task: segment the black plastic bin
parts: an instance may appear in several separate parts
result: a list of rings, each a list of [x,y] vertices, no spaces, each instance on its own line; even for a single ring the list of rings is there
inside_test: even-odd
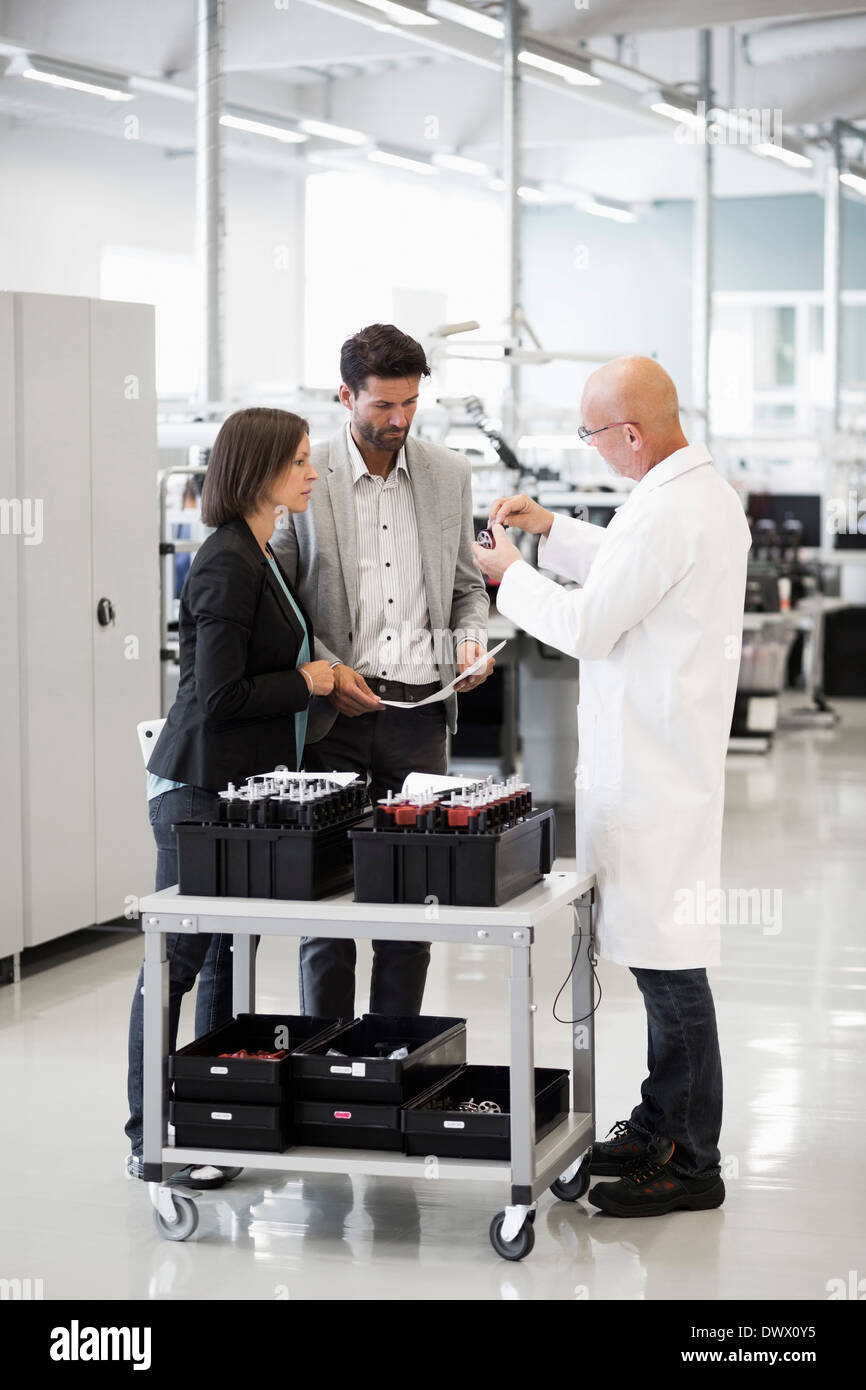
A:
[[[301,901],[316,900],[348,888],[352,881],[352,849],[346,833],[353,827],[361,826],[369,817],[365,815],[334,825],[305,829],[287,829],[178,822],[174,827],[177,837],[179,888],[181,895],[279,899]]]
[[[325,1040],[311,1045],[293,1058],[293,1094],[296,1100],[315,1100],[400,1104],[443,1078],[466,1059],[466,1019],[434,1016],[405,1017],[367,1014]],[[375,1043],[385,1043],[389,1052],[405,1045],[409,1049],[407,1058],[391,1060],[375,1057]],[[331,1048],[343,1056],[326,1055]]]
[[[475,906],[498,906],[528,889],[550,871],[555,855],[555,814],[553,810],[535,811],[512,828],[496,833],[467,834],[458,831],[426,832],[356,828],[349,831],[354,853],[355,900],[359,902],[422,903],[432,898],[444,905]]]
[[[309,1017],[255,1014],[242,1014],[177,1051],[169,1060],[169,1076],[174,1084],[174,1100],[179,1101],[220,1101],[251,1105],[280,1104],[292,1078],[292,1054],[324,1041],[343,1027],[342,1021]],[[221,1053],[238,1051],[279,1050],[283,1045],[290,1055],[281,1060],[245,1059],[220,1057]]]
[[[510,1071],[509,1067],[472,1065],[461,1068],[438,1084],[408,1102],[403,1111],[404,1147],[408,1155],[468,1158],[510,1159]],[[569,1111],[569,1072],[554,1069],[535,1068],[535,1110],[536,1140],[542,1138],[568,1117]],[[502,1114],[460,1112],[457,1107],[471,1098],[478,1103],[489,1099],[500,1106]]]
[[[175,1128],[175,1143],[177,1147],[199,1147],[213,1150],[226,1149],[271,1152],[281,1152],[289,1146],[291,1139],[291,1104],[288,1098],[276,1105],[238,1105],[227,1102],[170,1102],[169,1117]]]
[[[293,1140],[296,1145],[390,1150],[400,1152],[404,1146],[401,1121],[402,1110],[400,1105],[358,1103],[353,1100],[333,1101],[315,1101],[295,1100],[293,1107]]]

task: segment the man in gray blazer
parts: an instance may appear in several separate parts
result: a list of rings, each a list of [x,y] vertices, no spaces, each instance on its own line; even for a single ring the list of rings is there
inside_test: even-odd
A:
[[[304,766],[308,769],[354,771],[368,781],[372,801],[398,790],[409,771],[446,772],[446,728],[457,729],[457,697],[417,708],[397,709],[382,701],[417,703],[452,680],[485,653],[488,604],[484,583],[474,563],[470,464],[461,454],[409,437],[421,380],[430,370],[421,345],[391,325],[371,325],[347,340],[342,346],[340,399],[350,413],[346,426],[328,441],[313,447],[311,461],[318,475],[307,512],[287,516],[270,541],[314,623],[316,657],[333,663],[335,683],[331,696],[311,701]],[[301,1011],[310,1016],[354,1018],[355,942],[304,937],[300,950]],[[369,1011],[410,1016],[420,1012],[430,953],[429,943],[375,941]],[[494,665],[492,661],[458,688],[468,690],[485,680]]]

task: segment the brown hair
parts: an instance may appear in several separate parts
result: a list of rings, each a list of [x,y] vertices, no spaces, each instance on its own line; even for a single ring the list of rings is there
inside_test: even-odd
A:
[[[345,341],[341,349],[340,363],[341,379],[356,395],[362,389],[370,376],[386,379],[410,378],[431,375],[423,347],[415,340],[392,325],[374,324],[363,329]]]
[[[254,407],[234,412],[224,421],[213,444],[202,491],[201,516],[205,525],[216,527],[254,511],[283,470],[293,460],[304,437],[310,432],[308,422],[295,414],[274,408]]]

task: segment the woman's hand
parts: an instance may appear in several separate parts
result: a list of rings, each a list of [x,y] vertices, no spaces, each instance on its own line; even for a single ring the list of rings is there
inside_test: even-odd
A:
[[[306,673],[312,683],[311,695],[329,696],[334,686],[334,672],[327,660],[317,660],[304,664],[299,669]]]

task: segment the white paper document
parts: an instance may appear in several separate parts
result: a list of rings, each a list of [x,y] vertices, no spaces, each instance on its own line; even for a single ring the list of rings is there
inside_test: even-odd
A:
[[[326,780],[343,787],[348,786],[359,780],[358,774],[350,772],[321,772],[299,771],[284,769],[287,777],[294,781],[315,781]],[[258,774],[259,777],[274,776],[276,768],[267,773]]]
[[[444,700],[453,693],[455,688],[458,684],[483,670],[486,666],[488,660],[496,655],[507,644],[505,639],[495,647],[484,654],[457,676],[446,686],[422,700],[405,702],[388,700],[383,700],[382,704],[397,708],[414,708]]]
[[[400,794],[407,796],[432,794],[437,795],[444,792],[455,791],[474,785],[484,780],[484,775],[480,774],[461,777],[441,775],[418,772],[411,772],[405,777]]]

